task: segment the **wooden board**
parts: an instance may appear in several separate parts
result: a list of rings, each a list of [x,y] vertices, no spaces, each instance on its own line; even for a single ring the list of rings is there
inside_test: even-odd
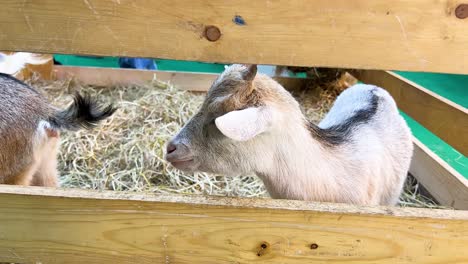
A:
[[[336,204],[321,204],[309,202],[261,199],[243,199],[216,197],[151,195],[77,190],[58,190],[30,187],[0,186],[0,262],[35,263],[229,263],[378,263],[468,263],[468,211],[453,211],[375,207],[364,207]]]
[[[468,109],[454,103],[402,77],[395,73],[384,71],[363,70],[352,72],[356,77],[365,83],[374,84],[384,88],[393,96],[399,108],[414,119],[450,145],[465,155],[468,155],[468,139],[466,135],[468,135]]]
[[[20,1],[8,0],[2,2],[0,13],[0,50],[99,55],[152,57],[173,59],[230,63],[234,62],[302,66],[319,66],[370,69],[382,69],[460,73],[468,73],[468,51],[466,47],[468,19],[458,19],[454,12],[461,0],[400,0],[396,1],[380,0],[317,0],[313,1],[301,0],[276,1],[264,0],[253,1],[249,0],[231,1],[197,0],[191,1],[175,0],[113,0],[90,0],[67,2],[60,0]],[[206,36],[213,36],[217,34],[204,34],[208,26],[217,26],[221,35],[217,41],[209,41]]]
[[[458,209],[468,210],[468,180],[442,160],[417,139],[413,137],[414,147],[414,151],[413,158],[410,169],[410,173],[417,178],[417,179],[440,204]]]
[[[55,66],[54,71],[57,79],[62,80],[73,78],[89,85],[106,86],[121,84],[133,84],[144,83],[156,80],[170,83],[179,89],[200,92],[206,92],[211,86],[214,81],[218,76],[218,74],[183,72],[157,71],[131,69],[109,68],[83,67]],[[288,90],[293,90],[305,88],[309,79],[282,77],[273,77]]]

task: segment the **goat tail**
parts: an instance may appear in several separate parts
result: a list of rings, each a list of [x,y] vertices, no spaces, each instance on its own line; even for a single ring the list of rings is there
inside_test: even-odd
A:
[[[98,125],[99,122],[111,116],[117,109],[111,104],[102,107],[97,101],[97,100],[89,95],[83,95],[76,93],[72,104],[66,109],[61,111],[57,111],[50,119],[51,124],[58,129],[62,129],[75,131],[81,129],[90,129]]]

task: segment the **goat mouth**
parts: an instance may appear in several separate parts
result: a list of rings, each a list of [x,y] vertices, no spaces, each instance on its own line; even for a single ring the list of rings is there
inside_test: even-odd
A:
[[[194,166],[194,159],[192,158],[183,160],[170,161],[171,165],[178,169],[183,170],[190,170],[192,166],[193,164]]]

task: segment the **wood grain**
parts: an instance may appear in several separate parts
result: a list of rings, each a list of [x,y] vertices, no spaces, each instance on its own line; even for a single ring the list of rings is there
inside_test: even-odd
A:
[[[57,79],[62,80],[73,78],[89,85],[108,86],[122,84],[137,84],[146,83],[156,79],[156,80],[169,83],[180,89],[199,92],[204,92],[208,91],[214,81],[218,76],[218,74],[183,72],[159,71],[131,69],[109,68],[83,67],[61,66],[55,66],[54,71]],[[309,79],[275,76],[271,76],[288,90],[298,90],[306,87],[308,83]]]
[[[25,263],[257,263],[468,263],[468,212],[377,207],[364,207],[336,204],[322,204],[299,201],[170,195],[133,194],[114,192],[101,192],[78,190],[60,190],[32,187],[0,186],[0,261]]]
[[[413,137],[414,147],[414,151],[413,158],[410,169],[410,173],[417,178],[417,179],[438,202],[443,205],[452,207],[456,209],[468,210],[468,180],[455,170],[418,140]]]
[[[26,1],[7,0],[2,2],[0,13],[0,50],[76,54],[149,57],[229,63],[233,62],[303,66],[318,66],[369,69],[380,69],[460,73],[468,73],[468,48],[467,19],[457,19],[453,11],[463,0],[441,0],[437,1],[421,0],[356,0],[352,1],[338,0],[281,0],[277,1],[263,0],[253,1],[249,0],[229,1],[199,0],[190,1],[176,0],[91,0],[64,2],[60,0],[48,0]],[[204,37],[206,27],[211,25],[218,27],[221,33],[220,40],[210,42]]]
[[[393,72],[383,71],[364,70],[352,72],[354,75],[363,82],[376,85],[386,89],[392,96],[395,100],[399,108],[433,133],[442,139],[463,154],[468,155],[468,116],[468,109],[467,109],[444,98],[415,83],[408,80]]]

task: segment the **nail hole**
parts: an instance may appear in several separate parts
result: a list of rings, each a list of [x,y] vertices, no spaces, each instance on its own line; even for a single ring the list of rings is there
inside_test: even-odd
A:
[[[462,19],[468,18],[468,4],[460,4],[455,10],[455,14],[457,18]]]
[[[311,249],[317,249],[318,248],[318,244],[314,243],[313,242],[310,246]]]
[[[206,26],[205,31],[205,36],[208,40],[213,42],[218,40],[221,36],[221,32],[219,28],[215,26],[209,25],[211,26]]]
[[[262,245],[261,243],[261,248],[265,249],[266,247],[267,249],[267,246],[264,242]]]

